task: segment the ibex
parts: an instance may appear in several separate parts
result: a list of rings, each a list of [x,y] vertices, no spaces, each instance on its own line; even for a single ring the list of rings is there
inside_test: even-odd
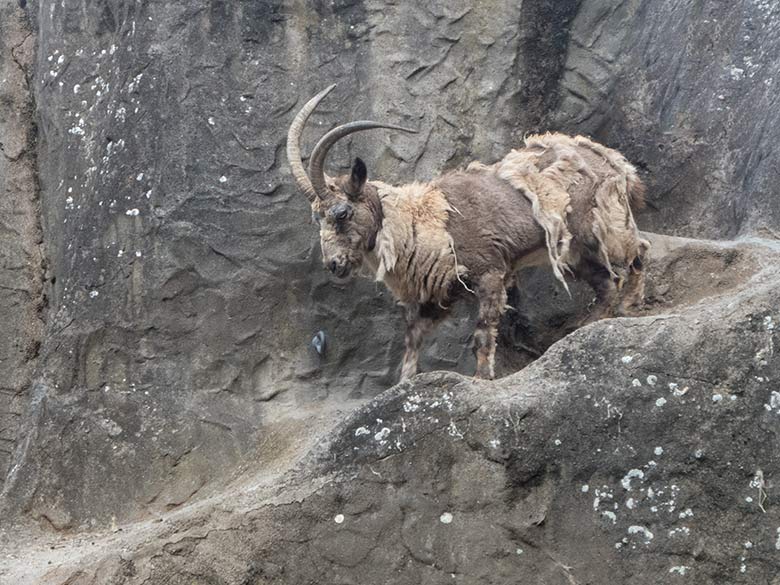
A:
[[[337,277],[345,278],[362,267],[388,287],[397,301],[405,308],[407,324],[401,379],[415,375],[422,338],[447,312],[453,302],[467,293],[478,296],[479,312],[474,338],[478,377],[493,378],[497,330],[507,302],[507,288],[513,284],[520,267],[547,263],[567,290],[564,272],[585,280],[596,292],[596,305],[588,321],[624,311],[643,297],[642,257],[650,244],[641,238],[630,208],[643,206],[644,188],[634,168],[620,153],[580,136],[572,137],[556,133],[528,137],[522,146],[491,166],[473,162],[464,170],[450,171],[431,181],[395,186],[367,179],[367,166],[357,157],[348,175],[332,178],[323,172],[327,154],[336,141],[356,131],[381,128],[410,132],[415,130],[369,121],[356,121],[333,128],[318,141],[310,156],[307,174],[300,154],[300,138],[308,117],[334,86],[330,86],[306,103],[293,120],[287,136],[287,156],[298,187],[308,198],[314,218],[319,222],[323,265]]]

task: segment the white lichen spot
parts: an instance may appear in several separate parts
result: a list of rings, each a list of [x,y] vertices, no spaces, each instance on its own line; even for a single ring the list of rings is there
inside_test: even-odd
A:
[[[635,508],[636,504],[635,500],[633,498],[629,498],[626,502],[626,506],[627,508],[632,510]]]
[[[778,527],[776,533],[777,531],[777,537],[775,545],[776,550],[780,550],[780,527]]]
[[[613,524],[617,524],[616,523],[617,518],[615,513],[611,511],[603,511],[602,514],[604,516],[611,520]]]
[[[368,435],[370,434],[370,430],[364,426],[361,426],[356,429],[353,436],[358,437],[364,435]]]
[[[562,443],[560,439],[555,439],[554,443],[556,446],[560,446]]]
[[[687,572],[691,570],[691,566],[675,566],[669,569],[669,573],[676,573],[682,576],[684,576]]]
[[[81,86],[79,84],[75,84],[73,88],[73,92],[74,94],[78,94]]]
[[[733,66],[732,66],[729,72],[732,79],[733,80],[738,81],[742,79],[744,75],[744,69]]]
[[[623,364],[628,364],[632,362],[634,358],[632,357],[634,356],[626,355],[622,357],[621,360]]]
[[[129,216],[138,216],[140,212],[138,208],[132,208],[134,209],[130,209],[126,210],[125,214]]]
[[[683,519],[694,516],[693,512],[692,512],[691,508],[688,508],[682,512],[679,513],[678,518]]]
[[[749,550],[750,549],[753,547],[753,543],[749,541],[748,541],[743,544],[744,548]]]
[[[517,548],[515,552],[518,555],[522,555],[524,551],[523,550],[522,548]]]
[[[646,543],[649,543],[654,537],[653,533],[647,528],[643,526],[639,525],[633,525],[628,528],[628,534],[630,535],[641,534],[643,537]]]
[[[97,290],[93,290],[89,292],[89,297],[94,299],[95,298],[98,296],[99,296],[99,292]]]
[[[595,488],[595,497],[593,503],[593,507],[594,511],[598,511],[602,500],[613,500],[613,493],[609,491],[606,485],[602,487],[604,489]]]
[[[500,447],[500,441],[496,439],[493,439],[489,441],[489,444],[491,448],[496,449]]]
[[[375,441],[382,442],[390,433],[391,432],[389,428],[385,427],[383,427],[379,432],[375,433],[374,438]]]
[[[764,318],[764,326],[767,331],[771,331],[775,328],[774,327],[773,319],[771,315],[769,315]]]
[[[698,449],[694,452],[694,456],[696,459],[700,459],[703,457],[703,453],[704,454],[702,449]]]
[[[663,455],[664,451],[663,447],[659,446],[658,446],[654,448],[654,454],[657,456]]]
[[[657,382],[657,376],[653,375],[649,375],[646,379],[647,384],[654,387]]]
[[[407,399],[404,403],[403,408],[405,412],[409,413],[417,411],[420,407],[422,399],[419,395],[415,394]]]
[[[635,387],[641,387],[641,385],[642,385],[640,380],[635,378],[635,379],[632,380],[632,386]]]
[[[216,125],[215,124],[215,119],[213,117],[209,117],[208,120],[208,124],[212,126]]]
[[[590,488],[588,484],[585,484],[581,486],[581,492],[584,493],[588,493]]]
[[[453,520],[453,516],[450,512],[445,512],[441,514],[440,518],[439,518],[441,523],[446,524],[450,524]]]
[[[134,77],[133,81],[128,84],[128,92],[130,93],[134,92],[140,83],[141,80],[143,76],[143,73],[140,73]]]
[[[724,399],[723,398],[722,394],[715,394],[712,396],[712,400],[714,403],[718,403],[722,401]]]
[[[342,524],[344,522],[345,518],[343,514],[337,514],[334,518],[334,522],[338,524]]]
[[[683,526],[684,527],[680,527],[670,530],[669,530],[668,534],[670,538],[679,534],[683,534],[687,536],[690,534],[690,528]]]
[[[666,403],[667,402],[665,398],[661,397],[656,400],[655,405],[658,407],[663,407]]]
[[[136,250],[135,252],[135,256],[138,258],[141,258],[142,256],[142,252],[140,250]]]
[[[770,395],[769,406],[769,410],[775,410],[780,411],[780,392],[776,391],[772,391]]]
[[[745,499],[746,504],[747,503],[751,503],[753,502],[753,498],[749,496],[748,495]]]
[[[226,176],[222,175],[224,176],[220,176],[219,181],[220,183],[224,183],[228,180]]]
[[[640,480],[640,481],[644,479],[644,472],[639,469],[630,469],[621,481],[621,484],[625,490],[630,491],[631,489],[631,480],[635,478]]]
[[[142,172],[136,176],[136,181],[142,181],[144,177],[144,173]]]
[[[150,199],[152,192],[152,190],[149,190],[144,194],[145,198]]]

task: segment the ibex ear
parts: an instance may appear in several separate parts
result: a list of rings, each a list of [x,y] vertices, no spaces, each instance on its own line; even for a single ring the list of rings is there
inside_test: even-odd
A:
[[[365,163],[360,158],[356,158],[351,171],[349,190],[349,194],[352,198],[356,198],[362,191],[367,179],[367,169]]]

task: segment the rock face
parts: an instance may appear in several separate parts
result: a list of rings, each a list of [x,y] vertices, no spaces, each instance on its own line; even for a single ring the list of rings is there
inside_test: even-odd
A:
[[[653,211],[643,217],[648,229],[694,237],[724,238],[754,232],[777,238],[780,212],[775,195],[779,151],[774,147],[780,122],[775,105],[779,63],[773,57],[780,49],[780,5],[762,0],[745,0],[724,5],[630,0],[626,2],[583,2],[571,29],[564,75],[560,85],[560,103],[550,119],[553,124],[591,133],[622,150],[647,173]]]
[[[778,470],[774,397],[775,251],[766,243],[754,247],[656,240],[646,316],[599,323],[562,340],[524,371],[490,385],[435,373],[384,394],[333,432],[345,416],[396,382],[402,347],[401,316],[382,287],[364,280],[337,286],[320,270],[319,245],[305,199],[294,191],[284,156],[285,131],[296,108],[326,84],[340,82],[303,137],[308,147],[331,125],[361,116],[420,128],[419,136],[367,133],[341,142],[331,156],[331,172],[344,170],[357,153],[369,163],[369,174],[390,182],[423,180],[472,160],[495,161],[532,130],[582,132],[620,150],[639,166],[651,190],[639,224],[654,231],[702,238],[771,237],[780,229],[780,206],[773,194],[778,164],[777,59],[780,6],[761,0],[742,0],[729,4],[596,0],[387,3],[348,0],[335,2],[58,2],[0,0],[0,323],[0,468],[3,515],[71,534],[135,522],[80,559],[84,573],[49,552],[20,566],[0,566],[18,582],[36,582],[54,564],[49,582],[219,582],[365,582],[369,566],[375,582],[505,582],[520,574],[554,583],[665,581],[772,583],[778,514],[763,498]],[[585,288],[569,300],[543,270],[526,274],[502,331],[501,374],[514,373],[555,342],[590,300]],[[468,305],[432,338],[422,369],[472,372]],[[324,358],[312,350],[308,341],[321,329],[328,338]],[[281,474],[321,439],[320,456]],[[316,576],[297,560],[302,554],[318,559]],[[63,551],[93,538],[64,539]],[[12,551],[15,536],[0,533]]]

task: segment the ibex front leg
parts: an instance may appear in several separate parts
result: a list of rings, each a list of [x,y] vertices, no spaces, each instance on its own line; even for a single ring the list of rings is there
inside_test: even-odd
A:
[[[478,294],[479,298],[479,316],[474,336],[474,349],[477,361],[476,378],[494,379],[495,374],[494,369],[497,331],[501,316],[506,309],[507,297],[503,273],[492,272],[483,276],[479,284]]]
[[[401,380],[408,379],[417,373],[418,367],[419,351],[425,335],[432,329],[443,316],[444,312],[438,305],[431,303],[423,305],[411,305],[406,307],[406,315],[407,327],[405,337],[405,352],[402,365]]]

